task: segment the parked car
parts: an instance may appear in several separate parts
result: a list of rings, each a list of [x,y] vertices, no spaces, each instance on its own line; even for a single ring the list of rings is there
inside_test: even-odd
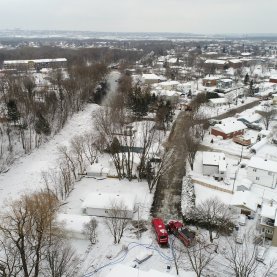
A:
[[[265,258],[266,250],[267,250],[266,248],[262,246],[258,246],[257,248],[256,259],[258,261],[263,262]]]
[[[242,214],[239,216],[238,224],[239,222],[239,225],[243,226],[246,225],[246,215]]]

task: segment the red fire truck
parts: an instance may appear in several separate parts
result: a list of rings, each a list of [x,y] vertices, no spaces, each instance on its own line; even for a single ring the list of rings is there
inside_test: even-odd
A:
[[[168,245],[168,234],[164,223],[162,219],[160,218],[153,218],[152,220],[152,224],[155,230],[156,235],[158,243],[161,245]]]
[[[185,228],[183,224],[179,221],[177,221],[171,220],[166,226],[168,233],[173,234],[179,239],[183,242],[183,244],[187,247],[192,246],[195,241],[195,233],[187,228]]]

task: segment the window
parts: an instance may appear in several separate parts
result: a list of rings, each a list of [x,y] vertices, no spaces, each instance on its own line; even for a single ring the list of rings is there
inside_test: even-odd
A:
[[[271,177],[272,173],[273,172],[268,172],[268,176],[269,174]]]
[[[261,232],[264,233],[265,229],[266,228],[262,228]]]
[[[258,170],[255,168],[252,170],[255,172]]]
[[[256,177],[256,180],[260,180],[260,178],[258,177]]]

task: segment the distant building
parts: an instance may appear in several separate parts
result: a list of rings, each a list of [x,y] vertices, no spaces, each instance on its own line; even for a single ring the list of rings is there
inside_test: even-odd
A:
[[[227,68],[229,64],[228,61],[224,60],[206,60],[204,63],[205,68],[208,69],[222,69],[220,70]]]
[[[241,68],[243,64],[241,60],[239,59],[230,59],[229,61],[229,65],[230,67],[235,69],[240,68]]]
[[[233,81],[230,79],[220,79],[218,80],[216,85],[218,89],[228,89],[232,87],[233,85]]]
[[[277,83],[277,75],[273,76],[271,76],[269,80],[269,82],[273,83]]]
[[[161,80],[161,78],[155,74],[143,74],[142,77],[144,84],[150,84],[159,83]]]
[[[43,59],[23,60],[7,60],[3,62],[3,68],[6,70],[17,70],[21,71],[30,70],[39,70],[43,68],[63,68],[67,66],[67,59],[63,58],[58,58],[54,59]]]
[[[220,78],[216,76],[208,76],[204,78],[203,77],[202,84],[203,82],[203,86],[210,87],[218,85],[217,84],[217,80]]]

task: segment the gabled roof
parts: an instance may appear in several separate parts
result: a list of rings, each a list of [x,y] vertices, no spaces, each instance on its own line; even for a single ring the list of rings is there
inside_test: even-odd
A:
[[[257,196],[249,191],[236,191],[232,198],[231,205],[236,206],[243,206],[250,210],[254,212],[257,210],[257,206],[258,202]]]
[[[231,120],[233,121],[225,121],[221,124],[216,124],[213,128],[223,132],[223,133],[228,134],[238,131],[242,130],[247,129],[247,126],[243,123],[241,121],[235,120]]]
[[[277,162],[275,161],[270,160],[261,158],[262,157],[253,156],[248,163],[248,167],[250,167],[266,171],[273,172],[277,173]]]

